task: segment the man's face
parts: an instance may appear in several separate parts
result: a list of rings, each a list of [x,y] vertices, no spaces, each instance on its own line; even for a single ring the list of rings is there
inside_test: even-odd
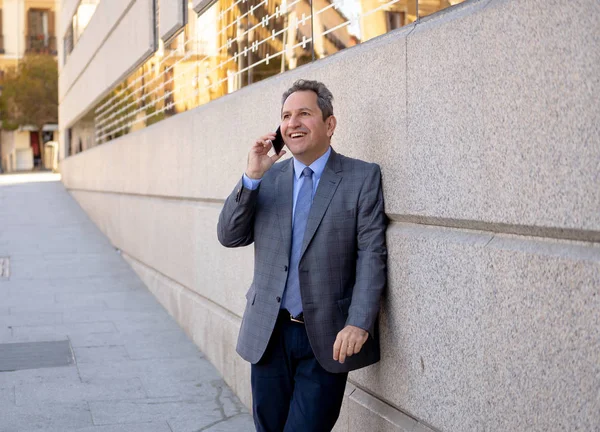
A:
[[[333,115],[323,121],[322,113],[317,103],[317,95],[312,91],[298,91],[291,94],[284,103],[282,110],[281,132],[285,143],[296,159],[308,166],[326,152],[329,146],[330,139],[335,129],[336,121]]]

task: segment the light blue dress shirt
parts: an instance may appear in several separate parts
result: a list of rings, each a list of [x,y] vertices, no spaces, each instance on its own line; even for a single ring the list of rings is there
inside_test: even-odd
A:
[[[309,165],[313,172],[313,188],[312,195],[313,199],[321,177],[331,153],[331,147],[329,147],[326,153]],[[293,216],[294,218],[297,199],[299,191],[304,181],[304,177],[300,178],[300,176],[306,166],[293,157],[294,173],[293,202]],[[251,179],[244,173],[242,181],[244,187],[251,190],[255,190],[259,185],[262,179]]]

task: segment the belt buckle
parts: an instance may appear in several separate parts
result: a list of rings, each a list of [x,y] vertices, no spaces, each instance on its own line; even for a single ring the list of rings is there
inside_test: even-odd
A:
[[[302,314],[297,317],[298,318],[293,317],[290,313],[290,320],[293,322],[297,323],[304,324],[304,320],[301,318],[303,318]]]

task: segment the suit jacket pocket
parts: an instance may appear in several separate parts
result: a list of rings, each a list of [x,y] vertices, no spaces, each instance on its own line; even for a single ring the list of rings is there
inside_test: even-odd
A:
[[[349,313],[349,309],[351,302],[351,298],[344,298],[337,301],[337,304],[340,311],[345,317],[347,317]]]

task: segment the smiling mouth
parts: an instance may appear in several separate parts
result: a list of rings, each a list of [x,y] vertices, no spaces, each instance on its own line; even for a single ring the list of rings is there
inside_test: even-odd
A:
[[[307,134],[302,132],[298,132],[296,133],[292,133],[288,136],[290,136],[290,138],[295,139],[304,137]]]

